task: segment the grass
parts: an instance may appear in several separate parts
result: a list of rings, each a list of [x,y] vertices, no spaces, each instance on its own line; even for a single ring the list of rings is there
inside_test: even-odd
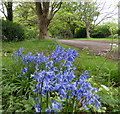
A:
[[[3,42],[2,45],[2,84],[3,82],[2,93],[3,98],[2,100],[3,104],[2,109],[6,111],[11,112],[18,110],[20,111],[20,112],[24,110],[25,111],[24,107],[26,101],[25,96],[25,94],[23,99],[23,95],[19,94],[25,89],[24,87],[31,85],[29,84],[33,85],[30,82],[26,83],[26,80],[21,81],[16,79],[18,78],[17,77],[20,72],[22,69],[23,68],[22,65],[17,62],[10,62],[14,60],[11,58],[10,58],[12,54],[16,51],[21,47],[24,47],[24,51],[26,55],[29,51],[30,52],[34,53],[39,52],[39,53],[44,52],[45,54],[49,54],[52,50],[54,50],[56,46],[56,43],[54,41],[48,40],[41,40],[43,41],[35,40],[25,40],[27,41],[17,42],[13,42],[9,43]],[[14,96],[16,89],[18,93],[18,94]],[[29,87],[26,91],[27,94],[29,90],[30,92]],[[30,104],[28,103],[26,103],[26,104]],[[32,105],[34,105],[33,102]],[[26,110],[27,112],[29,111],[27,110]],[[32,89],[31,92],[32,94]],[[15,108],[14,106],[15,104]]]
[[[5,52],[8,53],[12,53],[19,49],[20,47],[24,47],[25,48],[25,52],[29,52],[27,51],[33,52],[37,52],[35,51],[40,52],[44,51],[46,53],[50,51],[55,48],[54,42],[49,40],[41,40],[43,41],[35,40],[24,40],[26,41],[19,42],[15,43],[17,42],[12,42],[8,43],[4,42],[2,44],[2,52],[5,53]]]
[[[83,73],[86,70],[88,70],[91,76],[94,76],[96,80],[97,80],[103,83],[102,78],[108,80],[107,78],[110,76],[111,78],[111,82],[112,80],[116,80],[120,79],[118,77],[117,69],[118,71],[118,62],[110,60],[105,60],[105,58],[98,56],[91,56],[87,54],[88,52],[83,51],[83,52],[76,48],[77,52],[80,54],[78,58],[75,60],[75,64],[77,68],[77,72]],[[3,42],[2,45],[2,54],[3,68],[5,65],[5,67],[9,66],[10,62],[9,61],[11,60],[10,57],[13,53],[14,52],[20,48],[20,47],[24,47],[25,53],[32,52],[32,53],[39,52],[45,52],[43,53],[48,54],[54,50],[57,44],[59,44],[64,47],[67,48],[71,48],[75,49],[75,48],[58,43],[55,42],[51,40],[45,40],[41,41],[37,40],[28,40],[24,41],[16,43],[15,42],[9,43]]]
[[[96,41],[100,41],[111,42],[113,39],[114,42],[118,42],[118,39],[114,38],[88,38],[90,39],[86,38],[72,38],[75,40],[87,40]],[[70,39],[69,37],[68,39]]]
[[[2,45],[2,66],[5,68],[10,66],[11,62],[11,58],[10,58],[12,54],[16,51],[21,47],[24,47],[24,53],[27,54],[28,52],[32,52],[33,54],[37,52],[41,53],[42,52],[46,53],[44,54],[49,54],[51,51],[55,49],[56,45],[54,41],[48,40],[41,40],[43,41],[35,40],[25,40],[27,41],[17,42],[9,42],[11,43],[3,42]]]
[[[3,42],[2,45],[2,58],[3,76],[6,75],[8,77],[12,75],[11,73],[13,72],[15,77],[16,77],[14,69],[11,68],[17,67],[15,69],[19,68],[16,66],[18,65],[12,66],[11,63],[11,58],[10,58],[13,53],[14,52],[20,48],[20,47],[24,47],[25,49],[24,48],[25,53],[32,52],[32,53],[39,52],[43,52],[46,54],[50,54],[55,48],[57,44],[61,45],[62,47],[76,49],[79,54],[80,55],[76,58],[75,63],[76,68],[77,68],[75,72],[76,76],[80,76],[85,70],[88,70],[89,72],[90,80],[91,78],[96,85],[96,87],[100,87],[101,84],[103,84],[109,87],[113,86],[114,82],[117,85],[119,83],[118,68],[118,63],[117,61],[107,60],[103,57],[99,56],[92,56],[88,55],[88,52],[84,51],[80,51],[79,49],[69,46],[65,45],[55,42],[52,40],[25,40],[27,41],[17,42],[18,43],[14,42],[9,43]],[[106,94],[108,98],[112,90],[110,90],[108,94],[108,91],[104,91],[106,92],[104,95],[106,100]],[[20,99],[15,97],[14,96],[14,100],[16,98],[15,102],[16,104],[20,102]],[[6,98],[4,102],[9,101],[9,98],[8,100],[6,95]],[[12,101],[11,99],[12,104],[10,104],[10,106],[14,105],[13,99]],[[6,107],[7,108],[10,110],[14,110],[16,109],[13,109]],[[109,101],[104,101],[106,102],[105,103],[109,104]],[[10,90],[12,89],[8,86],[9,87],[8,90]],[[12,71],[10,73],[10,67]],[[117,102],[114,106],[116,106]],[[104,92],[103,89],[102,92]],[[4,104],[5,106],[7,105],[5,104]],[[89,53],[91,53],[90,51]],[[117,91],[116,93],[118,93]],[[110,98],[109,100],[111,100]],[[102,102],[104,102],[103,100]],[[26,104],[28,104],[27,102]],[[14,108],[14,106],[12,107]],[[21,110],[23,110],[22,108]],[[7,90],[6,91],[7,93]],[[101,92],[100,93],[101,95]],[[114,107],[113,108],[114,110]]]
[[[86,70],[88,70],[90,75],[90,76],[94,77],[95,81],[100,84],[102,83],[106,85],[109,85],[109,82],[108,81],[111,81],[112,83],[113,80],[119,83],[120,81],[118,71],[118,63],[117,61],[107,60],[103,57],[99,56],[92,56],[88,55],[88,52],[82,51],[79,50],[79,49],[71,47],[72,46],[68,46],[61,44],[60,45],[66,48],[69,48],[76,49],[79,54],[80,54],[78,58],[75,60],[75,64],[77,68],[77,72],[79,73],[78,75],[82,73]],[[106,83],[107,80],[108,83]]]

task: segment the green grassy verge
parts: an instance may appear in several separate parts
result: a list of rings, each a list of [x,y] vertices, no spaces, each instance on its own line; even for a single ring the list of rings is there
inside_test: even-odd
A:
[[[94,77],[94,79],[95,79],[97,83],[102,83],[106,85],[109,85],[111,80],[111,82],[114,81],[115,81],[119,83],[120,82],[118,71],[118,63],[119,62],[110,60],[103,58],[105,57],[95,56],[91,56],[87,54],[89,52],[81,51],[79,49],[71,47],[72,46],[68,46],[61,44],[60,45],[66,48],[69,48],[76,49],[79,54],[80,54],[76,60],[75,59],[75,64],[77,68],[77,72],[79,73],[83,73],[86,69],[87,71],[88,69],[90,76]]]
[[[11,91],[14,91],[15,88],[18,91],[16,87],[19,87],[19,86],[14,87],[14,83],[16,82],[13,82],[12,78],[14,78],[20,73],[16,72],[19,70],[19,64],[11,63],[11,58],[10,58],[13,53],[21,47],[22,47],[26,48],[24,49],[25,53],[32,52],[32,53],[39,52],[43,52],[47,55],[51,53],[56,47],[58,44],[62,46],[62,47],[76,49],[79,54],[75,61],[75,65],[77,69],[76,69],[75,73],[78,77],[86,70],[88,70],[90,78],[91,84],[99,88],[100,88],[99,94],[102,98],[101,102],[105,105],[102,105],[106,108],[107,107],[106,111],[111,111],[115,110],[115,111],[120,109],[119,106],[120,106],[119,97],[120,96],[119,91],[120,89],[112,86],[119,86],[119,80],[118,67],[118,63],[117,61],[107,60],[105,58],[98,56],[91,56],[87,54],[89,52],[81,51],[79,49],[68,46],[58,43],[57,43],[52,40],[41,40],[43,41],[37,40],[27,40],[25,41],[20,42],[14,43],[16,42],[9,43],[3,42],[2,45],[2,62],[3,72],[2,77],[6,79],[6,81],[8,77],[8,79],[7,83],[4,84],[4,96],[3,100],[4,110],[6,110],[9,112],[15,111],[16,113],[16,109],[19,112],[23,111],[24,112],[33,112],[33,107],[34,107],[30,99],[26,100],[25,100],[24,96],[18,94],[19,98],[13,95],[15,94],[15,93],[11,95]],[[102,84],[107,86],[101,86]],[[24,87],[24,85],[20,86],[20,87]],[[25,85],[28,83],[24,83]],[[8,85],[11,84],[11,86]],[[28,105],[29,103],[30,105],[30,106]],[[11,81],[8,80],[10,79]],[[25,107],[27,106],[28,108]]]
[[[12,42],[8,43],[4,42],[2,44],[2,52],[5,53],[5,52],[8,53],[9,56],[9,53],[12,53],[19,49],[20,47],[24,47],[25,48],[25,52],[30,52],[28,51],[33,52],[37,52],[35,51],[40,52],[44,51],[45,53],[49,52],[55,48],[55,42],[50,40],[40,40],[42,41],[38,40],[24,40],[26,41],[18,42]]]
[[[71,38],[74,40],[85,40],[98,41],[102,41],[111,42],[113,40],[114,42],[118,42],[118,39],[115,38],[111,39],[113,38]],[[69,37],[68,39],[70,39]]]
[[[104,79],[108,80],[109,77],[111,81],[119,81],[118,70],[118,62],[110,60],[105,60],[105,58],[97,56],[91,56],[86,54],[89,52],[82,52],[78,49],[76,47],[77,52],[80,54],[78,58],[75,60],[75,64],[77,68],[77,71],[83,73],[83,71],[88,70],[91,76],[93,76],[97,79],[95,80],[102,81]],[[39,52],[45,52],[43,53],[48,54],[53,51],[58,43],[55,42],[51,40],[45,40],[41,41],[37,40],[27,40],[25,41],[24,41],[16,43],[9,43],[3,42],[2,45],[2,56],[3,66],[9,66],[10,63],[8,62],[11,60],[10,57],[13,53],[14,52],[20,48],[20,47],[24,47],[25,49],[24,48],[25,53],[32,52],[32,53]],[[75,49],[75,48],[61,44],[60,45],[66,48],[71,48]]]
[[[40,40],[42,41],[36,40],[25,40],[27,41],[17,42],[9,42],[11,43],[3,42],[2,45],[2,66],[5,67],[9,67],[9,66],[11,63],[11,58],[10,58],[12,54],[16,51],[21,47],[24,47],[24,53],[27,54],[28,52],[32,52],[33,54],[37,52],[41,53],[42,52],[46,53],[44,54],[49,54],[51,51],[55,49],[56,45],[57,44],[53,41],[49,40]]]

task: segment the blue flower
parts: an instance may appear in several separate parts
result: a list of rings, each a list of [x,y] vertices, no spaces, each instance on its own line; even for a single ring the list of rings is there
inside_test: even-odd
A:
[[[51,109],[46,108],[48,109],[44,110],[48,113],[55,112],[55,110]]]
[[[63,100],[63,98],[67,98],[69,100],[75,98],[75,100],[79,100],[83,99],[82,102],[81,101],[83,107],[87,110],[89,110],[89,106],[92,105],[96,107],[96,108],[100,108],[101,106],[100,101],[99,103],[100,97],[96,94],[98,91],[98,89],[93,87],[92,86],[88,81],[89,74],[88,71],[86,71],[76,80],[77,76],[76,78],[74,71],[76,68],[73,64],[75,59],[79,54],[73,49],[67,49],[67,50],[59,45],[57,45],[56,49],[48,56],[44,56],[44,53],[40,53],[36,52],[33,56],[31,52],[27,53],[29,54],[23,55],[23,48],[21,48],[17,51],[16,51],[14,56],[17,60],[19,58],[21,61],[26,67],[24,67],[22,71],[22,75],[25,75],[28,71],[29,67],[33,66],[34,73],[31,73],[30,78],[34,78],[36,82],[36,85],[34,90],[33,91],[34,93],[41,94],[42,97],[46,95],[47,92],[51,93],[52,92],[57,92],[61,100]],[[62,104],[57,102],[53,100],[50,109],[46,109],[46,112],[51,112],[60,111],[62,108]],[[35,108],[36,112],[40,112],[41,108],[38,102],[38,98],[36,98],[36,103]],[[20,77],[20,75],[17,76]],[[27,77],[25,76],[24,76],[25,78]]]
[[[37,103],[39,99],[38,98],[37,96],[35,99]]]
[[[52,100],[52,109],[54,109],[58,111],[62,110],[61,109],[61,103],[55,102],[57,101]]]
[[[12,56],[13,57],[17,57],[18,58],[23,56],[23,54],[24,50],[23,52],[24,47],[21,47],[20,49],[15,52]]]
[[[18,76],[19,77],[21,77],[20,73]]]
[[[74,60],[74,58],[72,56],[68,58],[68,62],[69,61],[73,62]]]
[[[28,72],[28,67],[24,67],[22,71],[23,76],[25,73],[26,75],[27,70]]]
[[[41,108],[39,104],[36,104],[35,106],[35,110],[36,112],[40,112],[41,110]]]

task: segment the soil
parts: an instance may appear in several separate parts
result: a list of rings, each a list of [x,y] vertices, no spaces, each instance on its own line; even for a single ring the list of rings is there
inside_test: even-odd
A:
[[[115,61],[118,61],[119,60],[118,55],[118,51],[116,50],[112,50],[111,52],[111,44],[110,46],[111,42],[102,41],[98,41],[84,40],[69,40],[63,39],[59,39],[55,41],[71,46],[78,48],[81,50],[85,50],[89,51],[88,50],[92,52],[92,55],[90,52],[90,55],[103,56],[109,59],[111,59]],[[114,42],[114,46],[117,45],[119,44],[116,42]]]

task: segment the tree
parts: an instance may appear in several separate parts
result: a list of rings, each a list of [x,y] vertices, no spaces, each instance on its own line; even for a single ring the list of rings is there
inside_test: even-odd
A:
[[[62,6],[63,10],[62,8],[61,12],[59,12],[59,16],[60,14],[59,18],[65,22],[67,23],[67,29],[71,30],[70,31],[70,37],[73,38],[74,38],[76,28],[80,26],[81,24],[80,20],[79,22],[79,17],[81,17],[77,15],[76,10],[77,7],[75,6],[79,3],[75,2],[72,2],[68,3],[64,3],[63,8]]]
[[[24,24],[26,26],[36,26],[38,24],[37,21],[37,16],[35,8],[35,3],[27,2],[24,3],[22,2],[18,4],[15,8],[13,12],[14,13],[14,17],[15,17],[14,21]]]
[[[90,32],[91,28],[94,29],[94,27],[98,25],[105,20],[109,18],[112,18],[113,15],[115,15],[115,13],[113,13],[115,9],[111,10],[110,11],[111,5],[107,6],[107,10],[109,11],[105,12],[104,12],[106,5],[105,7],[106,3],[106,2],[101,3],[103,2],[101,1],[95,0],[93,1],[88,2],[82,1],[79,3],[80,4],[76,6],[78,7],[77,10],[79,16],[80,14],[80,20],[81,20],[85,23],[86,29],[86,37],[89,38],[90,38]]]
[[[80,20],[81,20],[85,23],[86,29],[86,37],[89,38],[90,38],[90,29],[91,25],[94,20],[94,17],[98,16],[99,14],[97,7],[95,6],[95,2],[81,2],[77,5],[78,9],[77,8],[78,12],[78,15],[80,15]]]
[[[63,20],[64,16],[61,20],[60,17],[59,12],[57,13],[56,14],[52,20],[48,27],[48,31],[52,37],[52,38],[56,38],[54,37],[58,38],[62,38],[71,37],[69,35],[70,33],[68,25],[64,20],[64,18]]]
[[[114,22],[108,22],[104,23],[104,24],[109,27],[109,31],[111,32],[111,35],[114,35],[118,33],[118,24]]]
[[[105,38],[110,36],[111,35],[110,28],[110,27],[104,24],[100,25],[98,25],[93,29],[91,31],[91,36],[94,38]]]
[[[12,0],[8,0],[10,1],[6,1],[2,2],[2,9],[0,10],[4,15],[6,19],[6,20],[13,21],[13,11],[12,7],[13,5]],[[7,16],[5,13],[5,9],[4,9],[5,7],[7,11]]]
[[[48,26],[50,23],[55,14],[60,8],[62,4],[62,2],[52,2],[54,3],[50,2],[43,2],[42,0],[39,2],[34,3],[36,4],[36,9],[38,17],[39,27],[39,39],[45,39],[47,35],[47,30]]]
[[[52,35],[55,37],[58,36],[56,37],[64,38],[68,37],[73,38],[75,37],[75,33],[77,28],[81,26],[83,25],[81,24],[83,24],[81,20],[79,20],[79,16],[80,17],[76,12],[77,7],[75,6],[79,3],[75,2],[66,2],[66,3],[64,2],[61,7],[59,11],[57,12],[49,26],[50,27],[48,27],[51,34]]]
[[[76,26],[77,28],[79,25],[78,18],[77,20],[77,15],[76,14],[64,11],[64,12],[60,14],[59,12],[59,16],[61,20],[62,19],[65,23],[66,22],[67,27],[66,28],[67,30],[68,28],[70,32],[70,36],[68,37],[73,38],[74,38]]]
[[[120,39],[120,2],[119,0],[118,7],[118,35]]]

